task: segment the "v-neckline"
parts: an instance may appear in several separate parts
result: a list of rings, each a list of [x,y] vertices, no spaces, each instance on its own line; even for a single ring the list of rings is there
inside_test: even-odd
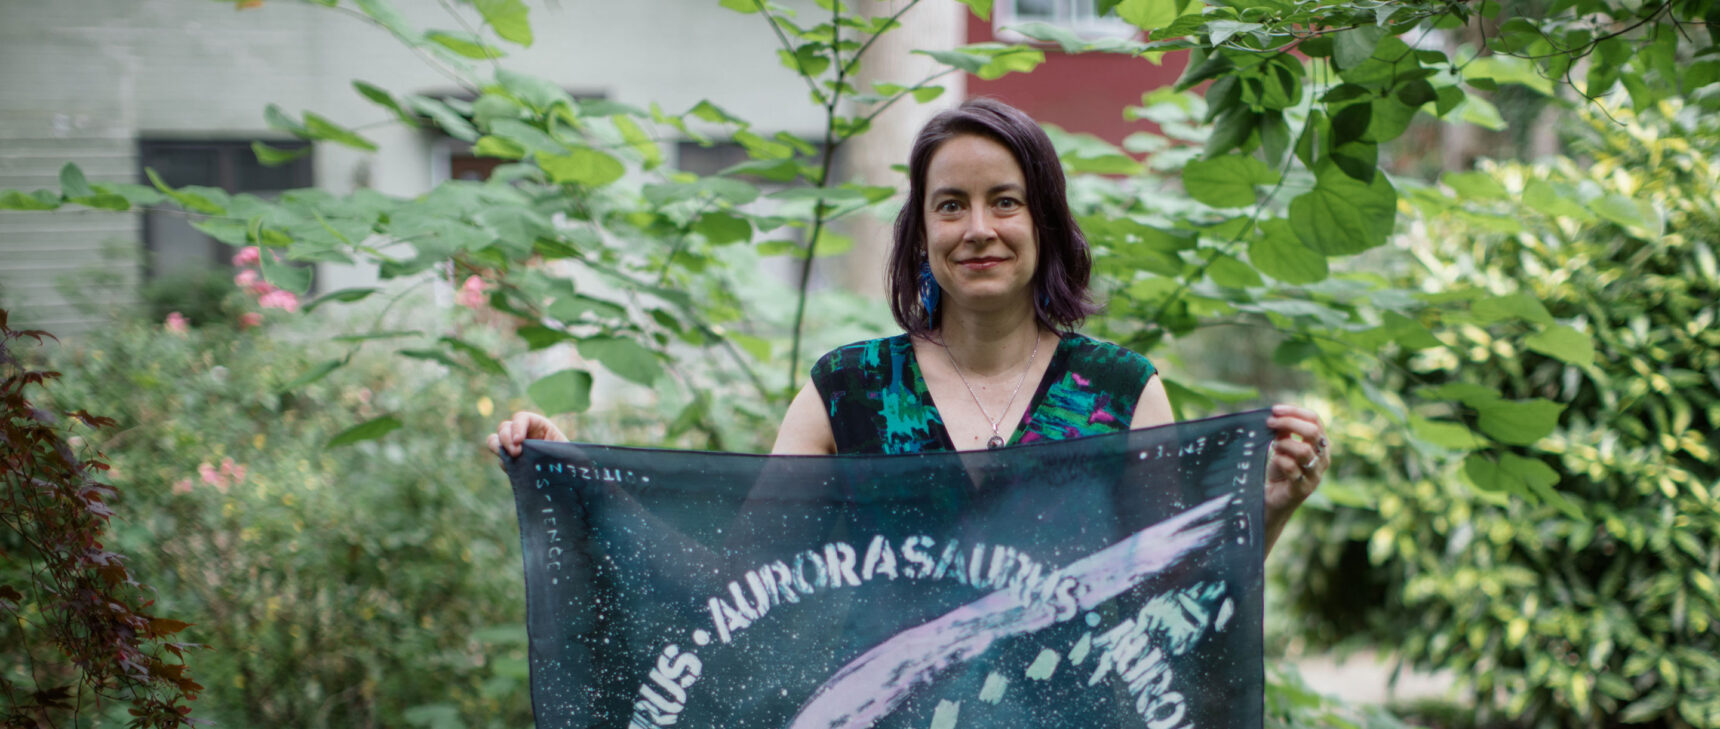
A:
[[[1067,355],[1067,345],[1076,336],[1053,332],[1059,338],[1050,360],[1019,422],[1015,423],[1011,435],[1003,447],[1016,445],[1027,431],[1032,414],[1039,408],[1055,381],[1061,377],[1057,372],[1064,368]],[[941,411],[919,366],[912,335],[902,335],[907,350],[906,361],[916,392],[923,392],[931,415],[928,425],[930,433],[946,451],[958,452],[944,422]]]

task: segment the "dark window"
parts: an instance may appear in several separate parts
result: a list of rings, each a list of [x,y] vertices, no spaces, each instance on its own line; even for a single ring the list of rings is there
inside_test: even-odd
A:
[[[140,168],[155,170],[167,184],[175,188],[192,185],[220,188],[232,194],[247,193],[270,199],[285,191],[313,185],[312,155],[308,154],[276,167],[263,166],[256,158],[249,140],[188,141],[190,140],[139,140]],[[186,215],[176,209],[150,209],[144,215],[144,236],[147,255],[145,265],[146,276],[153,279],[205,269],[228,267],[236,250],[192,227]],[[304,141],[270,141],[271,146],[288,151],[308,147]],[[149,185],[148,177],[140,170],[140,181]]]

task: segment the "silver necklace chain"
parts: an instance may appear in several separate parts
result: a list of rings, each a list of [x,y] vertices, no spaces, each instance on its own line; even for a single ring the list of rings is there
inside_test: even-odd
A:
[[[980,411],[989,424],[994,435],[987,441],[987,449],[995,449],[1001,447],[1005,442],[1000,432],[1000,425],[1003,418],[1007,416],[1008,412],[1036,358],[1041,338],[1035,326],[1035,343],[1029,359],[1008,401],[997,419],[992,419],[954,358],[946,344],[941,344],[948,359]]]

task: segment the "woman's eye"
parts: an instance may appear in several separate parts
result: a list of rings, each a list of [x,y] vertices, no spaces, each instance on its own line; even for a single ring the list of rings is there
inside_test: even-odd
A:
[[[1021,205],[1020,201],[1013,198],[1001,198],[995,203],[997,207],[1007,210],[1012,210],[1020,207]]]
[[[946,200],[937,204],[936,209],[937,212],[946,214],[958,212],[960,208],[958,203],[952,200]]]

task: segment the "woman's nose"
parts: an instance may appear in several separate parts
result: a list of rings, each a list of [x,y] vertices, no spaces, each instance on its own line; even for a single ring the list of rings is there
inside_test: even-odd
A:
[[[963,237],[964,241],[975,241],[982,242],[990,240],[995,236],[994,229],[994,223],[988,210],[981,206],[976,206],[966,217],[966,225]]]

